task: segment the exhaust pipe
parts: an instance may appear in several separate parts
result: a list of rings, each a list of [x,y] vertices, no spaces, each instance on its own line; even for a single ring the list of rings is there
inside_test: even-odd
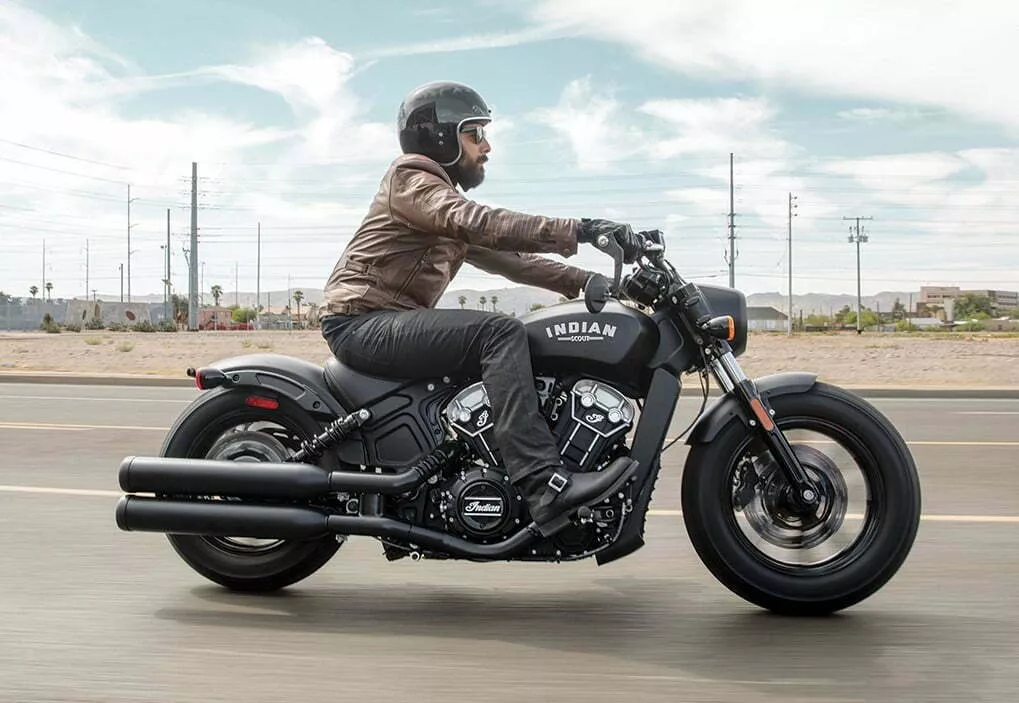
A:
[[[254,498],[307,499],[333,492],[367,492],[387,495],[404,493],[414,489],[456,456],[458,449],[440,448],[414,466],[398,474],[379,474],[344,471],[330,472],[312,464],[300,463],[241,462],[218,460],[165,457],[126,457],[119,467],[119,485],[126,493],[153,493],[171,495],[215,495]]]
[[[213,501],[168,500],[134,496],[123,496],[116,506],[116,523],[121,530],[196,535],[248,537],[269,539],[276,538],[312,539],[329,534],[325,514],[308,508],[259,505]]]
[[[397,539],[460,557],[489,560],[509,557],[538,538],[537,533],[530,525],[502,542],[487,545],[475,544],[448,534],[422,528],[386,517],[328,515],[315,508],[248,504],[235,502],[174,500],[124,495],[119,501],[116,510],[116,523],[121,530],[214,536],[308,539],[320,538],[329,534],[370,536]]]
[[[154,457],[127,457],[121,464],[119,471],[119,484],[126,493],[156,493],[174,495],[224,495],[237,497],[295,499],[309,498],[329,492],[329,472],[311,464],[244,462]]]

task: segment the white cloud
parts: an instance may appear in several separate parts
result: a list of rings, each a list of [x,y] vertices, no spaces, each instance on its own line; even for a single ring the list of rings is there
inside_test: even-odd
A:
[[[199,162],[202,250],[208,274],[232,283],[233,261],[241,260],[249,271],[247,287],[254,288],[252,247],[239,247],[238,227],[248,228],[242,239],[253,241],[256,220],[265,223],[263,287],[286,282],[284,265],[300,249],[272,225],[319,227],[318,238],[302,236],[309,255],[317,251],[316,282],[323,282],[328,267],[361,217],[383,167],[398,150],[391,125],[366,122],[363,104],[347,85],[356,68],[353,58],[318,39],[255,49],[250,60],[163,76],[149,76],[73,28],[64,28],[17,4],[0,4],[0,64],[5,74],[0,112],[0,197],[12,206],[0,210],[0,281],[18,295],[41,279],[42,239],[46,238],[46,276],[54,278],[56,295],[84,294],[84,240],[90,239],[91,286],[109,294],[119,290],[119,264],[126,260],[126,188],[133,184],[132,291],[157,292],[162,270],[167,208],[171,208],[176,285],[186,292],[186,272],[178,235],[188,229],[188,184],[192,161]],[[280,96],[293,111],[293,123],[276,126],[231,118],[214,109],[175,109],[150,117],[127,117],[118,101],[164,88],[212,82],[242,84]],[[125,168],[112,168],[18,147],[17,142]]]
[[[914,107],[881,108],[859,107],[837,112],[836,116],[844,120],[858,122],[896,122],[900,123],[921,120],[934,114],[931,110],[924,110]]]
[[[367,51],[360,55],[361,60],[369,60],[439,53],[465,52],[495,48],[502,48],[561,39],[576,34],[572,31],[564,29],[560,24],[548,24],[514,31],[458,36],[444,39],[386,47]]]
[[[638,130],[628,126],[631,122],[627,119],[619,102],[607,91],[603,94],[595,90],[589,76],[571,81],[564,89],[557,106],[535,110],[528,118],[547,126],[568,142],[582,171],[605,172],[613,167],[613,163],[635,153],[641,149],[641,136]]]
[[[662,120],[679,133],[656,142],[653,154],[660,158],[673,158],[677,156],[738,153],[744,158],[785,156],[793,150],[789,143],[771,134],[768,125],[777,111],[766,99],[721,98],[717,99],[681,99],[649,101],[640,106],[639,111]]]
[[[1013,82],[1011,66],[1019,65],[1019,44],[1015,40],[1019,6],[1015,3],[951,0],[933,6],[921,1],[838,0],[820,3],[764,3],[751,0],[724,0],[714,3],[683,3],[661,0],[534,0],[525,6],[534,22],[559,27],[572,27],[588,35],[622,43],[650,61],[696,78],[748,81],[814,95],[869,98],[896,103],[946,108],[971,118],[1019,129],[1019,92],[1001,89]]]

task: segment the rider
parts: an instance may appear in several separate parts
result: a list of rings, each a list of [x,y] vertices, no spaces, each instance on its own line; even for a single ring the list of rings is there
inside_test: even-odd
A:
[[[465,192],[482,184],[491,147],[484,131],[492,116],[483,98],[469,86],[453,82],[433,82],[418,87],[405,98],[398,115],[399,140],[403,153],[390,165],[364,219],[335,266],[324,289],[326,313],[321,322],[323,335],[338,360],[363,373],[407,379],[470,373],[481,374],[493,412],[494,434],[509,477],[526,501],[532,518],[546,537],[565,525],[570,512],[614,492],[636,467],[630,462],[615,462],[599,472],[573,474],[564,468],[552,434],[539,412],[525,327],[518,319],[496,312],[433,308],[465,261],[489,273],[499,274],[515,282],[545,288],[571,299],[579,296],[591,272],[553,261],[537,254],[556,253],[568,258],[576,253],[578,242],[589,243],[602,234],[616,239],[628,261],[633,261],[641,243],[630,227],[605,220],[552,218],[487,207],[466,198],[456,187]]]

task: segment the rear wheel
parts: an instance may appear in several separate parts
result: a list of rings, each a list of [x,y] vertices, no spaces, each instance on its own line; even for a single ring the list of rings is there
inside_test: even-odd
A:
[[[857,396],[820,382],[810,392],[776,397],[771,401],[776,421],[792,445],[799,460],[821,491],[819,506],[808,514],[798,511],[787,482],[765,444],[739,421],[730,422],[709,444],[693,446],[684,469],[682,496],[684,521],[698,555],[713,574],[734,593],[759,606],[779,613],[809,615],[829,613],[854,605],[877,591],[896,573],[910,551],[918,528],[921,502],[919,482],[912,456],[898,432],[871,406]]]
[[[199,458],[252,462],[280,462],[318,431],[318,424],[284,398],[272,398],[280,404],[277,409],[249,406],[244,400],[254,393],[241,389],[223,392],[200,405],[174,431],[165,444],[161,454],[168,457]],[[306,578],[325,565],[340,547],[342,538],[328,537],[309,540],[271,540],[236,537],[182,535],[170,534],[167,538],[181,558],[197,572],[214,582],[233,590],[266,592],[283,588]]]

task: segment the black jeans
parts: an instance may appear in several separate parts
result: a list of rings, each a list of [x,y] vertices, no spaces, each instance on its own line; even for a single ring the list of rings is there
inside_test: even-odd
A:
[[[372,375],[402,379],[471,374],[481,375],[492,407],[495,440],[510,478],[514,482],[549,467],[561,467],[561,459],[552,434],[540,413],[525,327],[518,319],[492,312],[450,309],[420,309],[408,311],[378,311],[356,316],[328,316],[322,320],[322,333],[334,355],[351,368]]]

